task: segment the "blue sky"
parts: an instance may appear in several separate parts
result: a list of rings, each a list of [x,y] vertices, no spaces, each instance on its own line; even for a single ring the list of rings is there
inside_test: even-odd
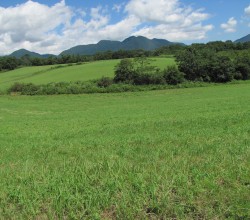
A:
[[[250,33],[250,0],[138,0],[95,0],[97,1],[86,0],[1,0],[0,5],[0,55],[8,54],[15,50],[22,48],[41,53],[52,53],[57,54],[64,50],[76,45],[83,44],[96,43],[102,39],[115,40],[123,40],[132,35],[142,35],[149,38],[161,38],[176,42],[182,42],[189,44],[196,42],[205,42],[219,40],[235,40],[244,36]]]

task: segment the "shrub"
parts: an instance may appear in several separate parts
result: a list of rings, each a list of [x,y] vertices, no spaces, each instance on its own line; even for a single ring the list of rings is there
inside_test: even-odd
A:
[[[23,95],[36,95],[38,92],[40,88],[40,87],[31,83],[26,83],[28,84],[22,83],[18,83],[18,82],[14,84],[8,89],[8,93],[21,93]]]
[[[236,79],[241,79],[246,80],[250,79],[250,66],[248,64],[244,63],[237,63],[235,67],[236,71],[236,73],[237,71],[239,75],[239,72],[241,76],[240,78],[234,77]]]
[[[210,70],[210,77],[212,82],[216,82],[223,83],[228,82],[233,80],[235,72],[235,68],[234,64],[230,59],[229,57],[223,56],[218,56],[217,58],[214,62],[210,64],[211,69]]]
[[[24,85],[21,92],[22,95],[36,95],[38,93],[39,87],[38,85],[34,85],[33,83],[27,83],[29,84],[24,84]]]
[[[180,83],[184,82],[185,78],[184,80],[184,74],[178,70],[179,69],[175,66],[168,66],[163,72],[163,76],[167,84],[174,85],[176,85]]]
[[[164,77],[162,72],[158,72],[154,74],[152,74],[149,76],[150,84],[162,85],[167,83],[166,82],[166,81]]]
[[[22,92],[24,85],[25,84],[17,82],[15,83],[9,88],[8,92],[11,93],[13,92],[14,93]]]
[[[113,84],[113,79],[108,77],[102,77],[101,79],[97,81],[97,85],[100,87],[104,87],[104,88],[108,87]]]
[[[119,64],[116,65],[115,69],[115,73],[114,82],[125,82],[129,83],[129,82],[133,81],[134,78],[136,73],[134,68],[133,61],[130,59],[122,59]]]

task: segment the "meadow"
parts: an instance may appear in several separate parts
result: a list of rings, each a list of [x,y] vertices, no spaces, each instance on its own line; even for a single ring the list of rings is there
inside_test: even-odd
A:
[[[250,163],[250,82],[242,84],[224,85],[210,87],[113,94],[71,95],[49,96],[0,96],[0,219],[226,219],[250,219],[250,177],[249,173]],[[62,72],[63,80],[68,78]],[[77,68],[78,66],[64,68]]]
[[[85,81],[99,79],[104,76],[107,77],[114,77],[114,67],[118,64],[120,60],[105,60],[103,61],[98,61],[85,63],[78,65],[74,64],[64,65],[40,66],[36,67],[25,67],[5,72],[0,72],[0,90],[5,90],[16,82],[30,83],[39,84],[44,84],[52,82],[58,82],[81,81]],[[174,58],[155,57],[150,60],[152,60],[152,64],[162,69],[166,68],[166,66],[175,64]]]

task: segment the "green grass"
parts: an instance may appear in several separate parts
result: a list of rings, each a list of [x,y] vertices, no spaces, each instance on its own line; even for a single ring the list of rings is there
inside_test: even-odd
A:
[[[134,93],[46,96],[0,96],[0,219],[7,219],[203,219],[250,219],[250,177],[249,173],[250,163],[250,84],[236,84],[210,87]]]
[[[81,81],[85,81],[102,78],[102,76],[113,77],[114,75],[114,69],[115,65],[120,61],[118,60],[109,60],[105,61],[99,61],[87,63],[80,65],[66,66],[68,65],[60,65],[64,68],[55,68],[59,65],[50,66],[34,67],[26,67],[18,69],[12,71],[4,72],[0,73],[0,90],[4,90],[8,88],[16,82],[32,83],[37,84],[44,84],[52,82],[58,82]],[[152,58],[152,65],[158,66],[159,68],[164,69],[168,65],[175,64],[174,58]]]

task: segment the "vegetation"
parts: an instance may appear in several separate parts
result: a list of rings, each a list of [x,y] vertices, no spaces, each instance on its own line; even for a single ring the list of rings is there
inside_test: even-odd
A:
[[[250,79],[250,43],[236,44],[228,42],[213,42],[182,47],[177,45],[158,49],[154,51],[113,52],[109,51],[91,56],[67,56],[42,58],[25,56],[20,58],[4,57],[0,58],[0,89],[9,91],[13,96],[1,95],[0,122],[0,217],[6,219],[44,219],[249,219],[250,184],[249,180],[250,158],[250,117],[249,113],[250,81],[242,81]],[[111,93],[113,94],[71,95],[51,96],[57,94],[81,94],[84,93]],[[130,91],[141,93],[114,94]],[[153,53],[160,57],[148,59]],[[175,54],[176,60],[171,56],[167,53]],[[15,96],[15,94],[38,96]],[[17,68],[24,65],[29,67]]]
[[[250,57],[249,53],[242,53],[238,55],[236,59],[232,59],[228,56],[223,55],[219,54],[214,50],[210,49],[205,46],[198,49],[194,46],[190,46],[181,52],[177,57],[177,59],[179,70],[185,73],[185,78],[188,80],[194,81],[217,82],[221,83],[230,81],[235,80],[243,79],[244,80],[250,79],[250,71],[248,71],[250,68]]]
[[[138,49],[134,50],[129,46],[124,48],[128,48],[126,51],[126,49],[114,51],[108,50],[104,50],[106,47],[102,48],[101,52],[96,51],[96,53],[92,55],[79,55],[78,50],[77,50],[72,54],[64,54],[64,53],[59,56],[49,55],[41,55],[27,51],[28,54],[24,55],[20,57],[19,53],[21,54],[26,53],[22,50],[18,51],[17,50],[18,58],[12,57],[1,57],[0,62],[0,70],[12,70],[18,67],[23,66],[34,66],[62,64],[77,63],[104,60],[122,59],[129,58],[134,58],[143,56],[148,57],[157,56],[176,55],[187,48],[187,46],[180,44],[172,44],[165,46],[160,47],[161,43],[166,44],[156,40],[158,45],[156,49],[152,50],[146,50]],[[219,41],[211,42],[205,44],[194,44],[191,46],[197,49],[205,48],[219,52],[225,52],[229,51],[232,52],[246,50],[249,52],[250,46],[250,42],[238,43],[234,43],[230,41],[223,42]],[[95,50],[97,48],[91,48],[91,51]],[[137,39],[137,44],[141,40]],[[136,46],[136,43],[131,44]],[[155,47],[153,46],[151,49]]]
[[[71,64],[75,63],[80,64],[84,62],[88,62],[104,60],[111,60],[129,58],[134,58],[142,56],[146,57],[155,56],[159,56],[163,54],[170,54],[167,52],[174,52],[175,48],[179,48],[177,50],[183,46],[173,45],[169,47],[164,47],[161,49],[153,51],[137,50],[125,50],[111,51],[99,52],[93,55],[74,55],[64,54],[57,56],[48,55],[48,57],[44,57],[32,56],[28,54],[18,58],[12,56],[0,57],[0,70],[11,70],[15,69],[19,67],[28,66],[44,66],[60,64]]]
[[[212,87],[119,94],[101,94],[69,96],[2,96],[0,100],[1,105],[0,112],[0,216],[4,219],[80,219],[224,219],[250,219],[249,211],[250,189],[249,185],[250,153],[250,120],[249,109],[250,85],[247,81],[245,84],[224,85]]]
[[[16,83],[9,88],[8,93],[19,93],[23,95],[42,95],[65,94],[73,94],[92,93],[99,92],[103,93],[108,92],[138,91],[145,90],[173,88],[171,85],[175,85],[182,84],[177,88],[197,86],[198,85],[191,82],[220,83],[230,82],[234,80],[246,80],[250,78],[250,54],[243,52],[233,59],[227,56],[219,54],[214,50],[207,48],[207,46],[198,48],[197,50],[196,45],[187,48],[177,55],[178,68],[176,65],[170,65],[170,61],[165,69],[161,69],[158,67],[150,64],[156,60],[151,60],[145,57],[139,57],[132,59],[127,58],[122,60],[116,64],[115,69],[114,77],[113,79],[107,75],[98,80],[86,81],[59,82],[37,85],[30,83]],[[58,76],[62,79],[62,68],[70,67],[71,69],[75,68],[82,70],[80,65],[71,65],[52,67],[58,72]],[[139,85],[152,85],[147,88],[143,87],[137,88],[135,87]],[[73,77],[68,72],[68,69],[65,73],[72,81]],[[41,75],[40,74],[48,72],[46,71],[48,70],[39,72],[38,79]],[[49,73],[50,81],[52,77],[52,72]],[[97,63],[95,63],[94,68],[97,69]],[[102,64],[101,69],[104,70],[103,62]],[[88,71],[87,76],[94,77],[89,75],[90,71]]]
[[[102,93],[111,93],[132,92],[144,91],[159,90],[171,89],[180,88],[185,88],[204,87],[217,85],[215,84],[200,82],[186,82],[179,84],[174,85],[164,84],[137,85],[125,83],[114,83],[113,79],[109,77],[103,77],[99,80],[87,81],[65,82],[52,83],[44,84],[37,85],[32,83],[15,83],[8,89],[7,94],[18,95],[18,94],[23,95],[48,95],[71,94],[79,94]],[[242,84],[242,81],[238,82]],[[237,83],[235,81],[233,84]]]
[[[12,71],[4,72],[0,73],[0,90],[6,91],[8,88],[16,82],[23,83],[32,83],[37,85],[42,84],[54,83],[59,82],[69,82],[86,81],[99,79],[104,76],[114,78],[114,67],[118,64],[120,60],[106,60],[100,61],[72,64],[64,64],[47,66],[27,67],[19,68]],[[155,57],[151,59],[151,64],[163,69],[168,65],[176,64],[174,58]]]

